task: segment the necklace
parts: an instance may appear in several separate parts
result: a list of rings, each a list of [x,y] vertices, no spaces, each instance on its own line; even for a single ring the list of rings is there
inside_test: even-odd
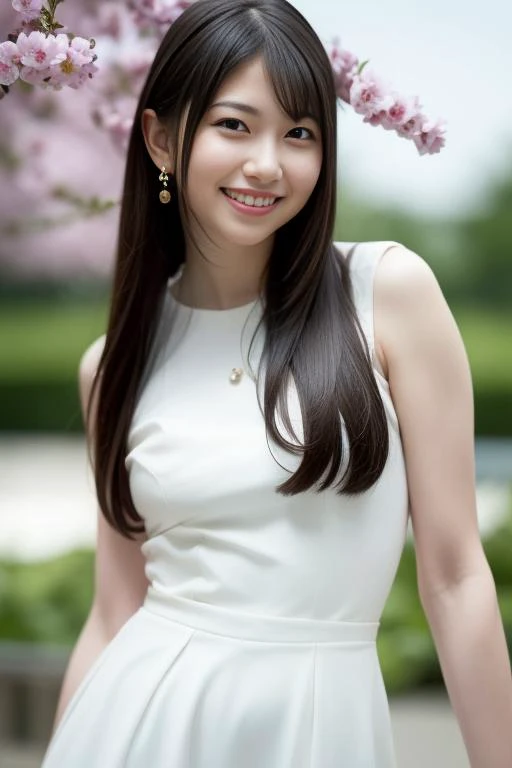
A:
[[[233,367],[230,372],[229,379],[230,384],[235,386],[240,383],[246,371],[244,367]],[[180,292],[181,285],[180,283],[183,276],[185,264],[182,264],[176,276],[168,281],[168,289],[170,293],[170,288],[173,283],[179,297],[181,290]],[[239,344],[240,352],[240,358],[244,360],[242,349],[242,336],[245,325],[247,323],[247,319],[246,319],[240,338]],[[181,302],[181,296],[178,298],[174,297],[178,304],[185,307],[190,306]],[[257,381],[254,377],[248,374],[253,381]],[[217,310],[220,311],[231,311],[229,310]]]
[[[229,378],[230,383],[233,384],[238,384],[241,380],[244,372],[243,368],[233,368]]]

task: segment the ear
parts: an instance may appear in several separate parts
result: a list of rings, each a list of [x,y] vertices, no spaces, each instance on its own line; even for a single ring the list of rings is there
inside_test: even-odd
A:
[[[174,173],[174,153],[168,131],[161,121],[157,117],[156,112],[152,109],[145,109],[142,114],[141,125],[146,147],[153,161],[160,171],[164,164],[167,172]]]

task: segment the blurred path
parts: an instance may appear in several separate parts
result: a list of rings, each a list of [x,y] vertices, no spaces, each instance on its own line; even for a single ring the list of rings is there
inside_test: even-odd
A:
[[[22,559],[34,559],[43,558],[64,552],[76,546],[95,544],[96,506],[92,474],[87,465],[85,440],[81,436],[71,437],[7,436],[0,437],[0,556],[10,556]]]
[[[428,693],[392,698],[390,704],[392,722],[397,756],[398,768],[470,768],[458,724],[446,696],[441,693]]]

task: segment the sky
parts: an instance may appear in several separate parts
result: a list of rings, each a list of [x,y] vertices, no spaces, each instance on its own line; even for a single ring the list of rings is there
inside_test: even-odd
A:
[[[447,120],[446,144],[439,154],[420,156],[413,143],[381,128],[369,126],[347,104],[340,112],[339,152],[341,187],[346,182],[357,195],[373,201],[385,201],[415,212],[449,217],[466,214],[483,207],[494,179],[501,176],[506,168],[512,174],[512,89],[510,83],[512,68],[512,46],[509,38],[512,25],[512,5],[504,0],[429,0],[428,4],[407,0],[360,0],[353,2],[338,0],[290,0],[303,13],[326,44],[337,35],[343,47],[353,52],[362,61],[370,59],[370,66],[381,75],[399,92],[405,95],[418,95],[427,115]]]

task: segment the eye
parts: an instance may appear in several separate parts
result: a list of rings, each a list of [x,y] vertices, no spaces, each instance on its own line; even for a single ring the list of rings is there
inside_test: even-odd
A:
[[[237,126],[245,126],[243,122],[237,119],[233,118],[227,118],[215,124],[216,126],[225,127],[230,130],[237,132],[241,132],[237,130]]]
[[[310,129],[303,127],[298,127],[293,129],[288,133],[290,133],[304,131],[308,133],[310,139],[314,139],[315,138],[313,133]],[[292,136],[292,138],[302,138],[299,136]],[[309,137],[304,137],[307,138]]]

